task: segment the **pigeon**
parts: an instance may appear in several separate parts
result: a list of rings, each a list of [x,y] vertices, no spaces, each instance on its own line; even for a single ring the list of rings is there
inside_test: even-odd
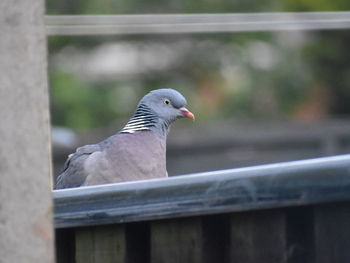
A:
[[[170,126],[175,121],[180,118],[188,118],[194,120],[194,114],[189,111],[186,107],[187,103],[183,95],[174,89],[158,89],[150,92],[141,99],[134,114],[127,123],[124,128],[114,135],[96,144],[87,145],[77,148],[76,152],[69,155],[62,171],[57,178],[55,189],[69,188],[93,185],[114,183],[147,179],[152,178],[167,177],[168,175],[166,168],[166,141]]]

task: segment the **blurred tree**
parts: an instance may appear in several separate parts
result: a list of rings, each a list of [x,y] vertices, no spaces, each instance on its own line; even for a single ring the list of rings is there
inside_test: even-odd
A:
[[[70,127],[76,130],[82,130],[93,127],[106,125],[114,118],[118,116],[111,106],[106,103],[114,88],[112,85],[101,85],[93,87],[74,75],[69,73],[59,72],[55,72],[50,75],[51,95],[52,121],[55,125],[66,126]]]
[[[314,75],[318,77],[317,80],[318,85],[321,86],[323,90],[326,90],[327,100],[329,100],[329,113],[336,115],[350,115],[350,55],[347,51],[350,41],[350,35],[348,31],[338,30],[340,31],[329,31],[319,32],[317,35],[317,40],[304,47],[304,56],[309,65],[313,69]]]
[[[116,118],[131,114],[137,100],[148,90],[166,87],[178,89],[188,97],[195,112],[199,112],[199,122],[222,118],[296,118],[310,120],[331,116],[350,115],[350,83],[348,45],[350,38],[350,32],[345,31],[267,32],[226,34],[216,34],[147,36],[49,37],[50,71],[50,82],[52,89],[52,107],[53,123],[79,130],[106,125]],[[48,0],[47,5],[49,14],[187,13],[256,12],[347,10],[350,6],[346,0],[326,1],[304,0],[293,1],[289,0],[249,1],[234,2],[225,0],[215,1],[202,0],[198,1],[177,1],[173,0],[131,1],[90,0],[73,2]],[[108,68],[113,71],[107,77],[103,74],[97,77],[96,67]],[[95,63],[105,53],[106,60]],[[69,49],[75,50],[78,55],[74,55]],[[117,68],[123,69],[123,73],[118,73]],[[79,70],[74,69],[77,62]],[[132,70],[136,64],[137,70]],[[69,62],[62,63],[62,59]]]

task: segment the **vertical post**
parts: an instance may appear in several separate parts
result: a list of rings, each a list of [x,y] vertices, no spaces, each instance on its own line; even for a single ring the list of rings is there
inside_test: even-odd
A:
[[[44,1],[30,0],[1,0],[0,5],[0,137],[1,142],[0,153],[0,248],[1,262],[31,263],[54,261],[53,245],[52,206],[50,183],[49,110],[48,101],[46,47],[46,39],[44,23]]]

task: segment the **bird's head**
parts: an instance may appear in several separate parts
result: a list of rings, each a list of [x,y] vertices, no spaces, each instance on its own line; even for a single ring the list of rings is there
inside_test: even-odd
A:
[[[178,91],[171,89],[157,89],[159,90],[154,90],[144,96],[140,101],[135,113],[120,133],[135,133],[135,132],[151,130],[162,136],[166,136],[169,130],[170,125],[177,119],[185,117],[194,120],[195,118],[193,114],[186,107],[186,100]]]
[[[172,89],[157,89],[159,90],[154,90],[150,92],[141,99],[140,104],[143,104],[150,108],[157,116],[167,122],[171,123],[177,119],[185,117],[194,120],[195,118],[194,114],[192,113],[186,108],[187,102],[183,95],[177,91]]]

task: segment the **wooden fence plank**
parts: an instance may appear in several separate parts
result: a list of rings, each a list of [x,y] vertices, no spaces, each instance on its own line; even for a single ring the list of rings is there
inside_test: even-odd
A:
[[[56,244],[56,263],[75,263],[75,229],[68,228],[70,229],[62,229],[56,230],[55,242]]]
[[[169,220],[153,222],[151,224],[151,263],[202,263],[203,261],[202,254],[203,256],[203,240],[201,220],[200,218],[184,218],[186,219]]]
[[[126,235],[127,257],[127,263],[150,263],[150,226],[148,222],[138,222],[134,223],[126,224]]]
[[[220,215],[202,216],[203,242],[203,263],[229,263],[230,239],[230,215],[224,214]]]
[[[231,254],[230,262],[259,263],[279,263],[286,262],[287,255],[286,248],[286,216],[284,211],[276,210],[269,210],[267,211],[260,211],[252,213],[233,214],[231,220]]]
[[[287,217],[287,263],[314,263],[314,223],[313,206],[306,206],[304,207],[294,207],[285,209]]]
[[[104,226],[85,228],[80,228],[76,230],[76,263],[122,263],[126,262],[126,250],[125,231],[124,226],[110,226],[106,225],[108,226]]]
[[[350,262],[350,203],[339,203],[334,205],[318,206],[315,207],[315,229],[314,227],[315,235],[314,239],[315,241],[315,255],[316,259],[315,262],[320,263]]]

